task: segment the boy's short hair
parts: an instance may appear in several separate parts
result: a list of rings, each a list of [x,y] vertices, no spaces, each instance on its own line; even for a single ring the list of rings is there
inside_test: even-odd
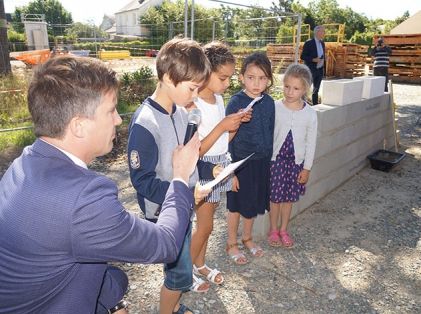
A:
[[[68,55],[51,58],[46,62],[35,69],[33,77],[28,90],[28,107],[31,114],[34,127],[34,132],[37,137],[46,136],[53,138],[62,138],[68,125],[72,118],[76,116],[93,117],[97,107],[101,102],[102,97],[109,92],[113,92],[118,93],[119,83],[115,72],[107,67],[99,60],[86,57],[76,57]]]
[[[202,48],[196,41],[185,38],[174,38],[163,45],[157,55],[156,66],[158,78],[161,82],[165,73],[167,74],[175,86],[179,83],[185,81],[202,82],[207,81],[211,73],[211,66]]]

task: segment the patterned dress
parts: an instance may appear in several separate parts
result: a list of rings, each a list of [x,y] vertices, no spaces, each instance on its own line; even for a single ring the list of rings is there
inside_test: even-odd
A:
[[[270,199],[272,203],[291,202],[295,202],[299,200],[300,195],[304,195],[305,191],[305,185],[297,182],[298,175],[303,168],[304,161],[301,165],[295,164],[295,156],[292,131],[290,130],[277,156],[275,161],[271,161],[270,172]]]

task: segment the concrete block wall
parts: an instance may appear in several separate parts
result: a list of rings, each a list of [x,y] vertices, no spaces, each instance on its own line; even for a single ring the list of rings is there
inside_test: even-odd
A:
[[[330,105],[343,105],[351,103],[358,101],[362,98],[362,94],[364,82],[359,80],[345,79],[341,79],[337,80],[327,80],[323,81],[322,90],[322,103]]]
[[[393,119],[389,93],[377,97],[343,105],[326,105],[322,104],[312,107],[317,111],[318,121],[318,132],[315,158],[307,188],[306,194],[293,206],[292,217],[304,210],[349,179],[368,164],[367,156],[377,150],[382,148],[391,149],[394,144]],[[269,227],[269,215],[265,214],[257,217],[254,226],[253,234],[256,239],[266,237]]]

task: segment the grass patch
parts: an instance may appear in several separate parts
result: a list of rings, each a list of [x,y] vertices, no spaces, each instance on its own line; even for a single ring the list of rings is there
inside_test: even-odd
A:
[[[28,84],[27,77],[15,75],[9,75],[0,77],[0,129],[16,126],[21,123],[30,120],[30,115],[27,106],[26,92]]]
[[[120,90],[118,109],[119,113],[123,113],[134,112],[143,100],[147,97],[152,95],[156,87],[157,81],[153,74],[152,70],[147,66],[141,66],[137,71],[130,73],[123,73],[120,79],[121,83]]]
[[[35,139],[35,136],[31,128],[26,130],[22,130],[10,132],[4,132],[0,133],[0,151],[2,151],[9,147],[24,147],[33,143]]]

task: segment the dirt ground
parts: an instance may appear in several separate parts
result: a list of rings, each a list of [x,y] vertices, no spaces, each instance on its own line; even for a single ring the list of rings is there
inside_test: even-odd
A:
[[[209,266],[216,267],[224,273],[225,283],[221,286],[212,286],[207,294],[186,293],[181,300],[197,313],[383,313],[421,313],[421,87],[416,85],[394,84],[395,101],[398,105],[397,114],[400,133],[400,151],[406,153],[404,160],[390,172],[382,172],[366,167],[347,182],[296,217],[291,221],[290,230],[297,244],[290,250],[270,248],[263,239],[259,243],[266,252],[263,258],[253,258],[247,255],[251,262],[244,266],[234,265],[225,253],[226,234],[225,203],[221,203],[215,217],[215,228],[209,242],[207,261]],[[162,281],[162,265],[150,265],[118,264],[129,274],[130,286],[127,296],[130,306],[130,313],[158,313],[159,291]],[[119,197],[129,211],[139,213],[134,191],[130,184],[125,153],[125,131],[120,129],[118,147],[109,155],[94,162],[92,168],[114,179],[119,188]],[[19,151],[15,150],[0,152],[0,176]]]
[[[421,312],[421,190],[421,90],[419,86],[395,84],[394,88],[400,134],[400,151],[406,153],[405,159],[389,173],[381,172],[367,167],[337,189],[293,219],[289,228],[297,243],[293,250],[270,248],[263,239],[260,243],[265,251],[265,256],[259,259],[248,256],[251,262],[244,266],[234,265],[225,254],[226,232],[226,209],[223,201],[216,213],[214,231],[210,239],[207,260],[208,265],[219,268],[225,276],[225,283],[221,286],[212,286],[207,294],[186,293],[181,301],[199,313],[417,313]],[[159,291],[162,281],[162,265],[142,265],[120,264],[126,269],[130,279],[130,288],[127,295],[131,313],[158,313]],[[104,163],[98,164],[98,170],[115,179],[119,186],[121,199],[127,208],[137,214],[139,211],[133,190],[128,179],[126,160],[123,155],[104,169]]]

